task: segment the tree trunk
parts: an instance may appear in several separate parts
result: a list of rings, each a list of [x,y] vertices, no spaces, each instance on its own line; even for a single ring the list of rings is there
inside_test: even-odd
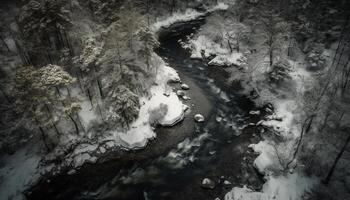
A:
[[[87,89],[88,98],[89,98],[91,105],[91,109],[93,109],[93,103],[91,94],[89,89]]]
[[[94,76],[96,80],[99,91],[101,98],[102,100],[104,97],[103,92],[102,85],[97,75],[97,69],[95,65],[93,65],[94,69]]]
[[[97,104],[99,113],[101,117],[101,120],[104,121],[104,120],[101,108],[100,104]]]
[[[61,40],[59,30],[57,27],[55,31],[55,35],[56,39],[55,37],[56,42],[55,40],[56,50],[59,51],[64,45],[63,46]]]
[[[76,114],[76,117],[78,121],[78,122],[82,128],[84,133],[86,133],[85,127],[84,126],[81,121],[79,116],[77,112]]]
[[[327,112],[324,119],[322,126],[320,130],[320,133],[322,133],[327,124],[328,119],[330,115],[330,109],[327,109]]]
[[[11,99],[9,97],[1,87],[0,86],[0,90],[2,94],[6,100],[9,104],[12,104]]]
[[[78,81],[79,87],[80,88],[82,93],[84,93],[84,91],[82,85],[80,76],[78,71],[76,69],[76,74],[75,72]]]
[[[231,54],[233,51],[233,50],[229,39],[227,39],[227,41]]]
[[[74,54],[74,53],[71,43],[70,45],[70,41],[67,34],[65,30],[63,28],[63,32],[65,40],[69,50],[71,56],[75,55]]]
[[[95,79],[97,80],[97,83],[99,91],[101,98],[102,100],[104,98],[103,89],[102,88],[102,84],[99,79]]]
[[[34,116],[35,122],[36,122],[38,127],[41,134],[42,139],[47,151],[50,152],[51,150],[50,146],[47,141],[46,134],[44,130],[40,125],[39,120],[35,117]]]
[[[147,3],[146,8],[147,12],[146,10],[147,14],[147,25],[149,28],[150,24],[150,12],[149,14],[150,10],[150,5],[149,1],[151,0],[147,0],[146,5]]]
[[[269,50],[269,64],[271,68],[273,64],[273,50],[272,49]],[[272,47],[271,47],[272,48]]]
[[[296,158],[300,148],[303,138],[304,134],[309,132],[308,131],[310,130],[311,126],[314,116],[313,114],[312,116],[308,117],[303,123],[302,129],[297,143],[297,146],[294,152],[291,160],[287,163],[286,168],[289,168],[289,165],[293,163],[293,162]]]
[[[9,47],[1,35],[0,38],[4,45],[7,49],[8,53],[9,52],[11,51]]]
[[[48,60],[50,64],[54,64],[53,61],[53,60],[51,56],[49,51],[47,50],[46,49],[47,59]]]
[[[51,147],[50,149],[48,142],[47,141],[46,135],[42,127],[40,126],[38,126],[41,133],[41,135],[42,139],[47,151],[50,152],[51,151]]]
[[[79,128],[77,123],[71,115],[70,113],[68,116],[70,118],[74,125],[76,132],[77,135],[79,135]]]
[[[61,97],[61,93],[58,87],[56,86],[55,88],[57,93],[59,97]]]
[[[68,86],[66,86],[67,94],[69,98],[70,100],[71,98],[71,94],[70,90]]]
[[[323,181],[323,182],[326,186],[330,181],[331,178],[333,174],[337,164],[346,149],[346,148],[350,141],[350,134],[348,133],[349,134],[346,141],[345,141],[344,145],[341,150],[338,154],[331,168],[328,173],[327,177]]]
[[[54,127],[54,129],[57,135],[61,135],[61,134],[58,129],[55,123],[53,122],[51,122],[53,127]]]
[[[120,68],[122,67],[122,57],[121,57],[119,45],[117,43],[118,48],[117,46],[118,61]]]

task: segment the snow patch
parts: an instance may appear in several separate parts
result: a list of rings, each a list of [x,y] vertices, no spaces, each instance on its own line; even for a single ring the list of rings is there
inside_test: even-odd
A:
[[[151,30],[154,32],[157,32],[163,28],[167,28],[173,24],[179,22],[184,22],[194,20],[211,12],[218,10],[224,10],[228,9],[229,5],[225,3],[221,2],[218,3],[218,4],[211,8],[210,8],[205,12],[199,12],[193,9],[188,9],[184,12],[176,12],[171,15],[171,16],[164,19],[160,20],[156,22],[151,26]]]
[[[235,187],[228,193],[225,196],[225,200],[272,200],[276,199],[281,200],[298,200],[302,199],[302,195],[309,190],[317,183],[317,179],[309,178],[301,174],[295,173],[293,174],[289,174],[285,176],[277,176],[279,177],[270,176],[268,181],[265,183],[261,192],[257,192],[253,191],[245,186],[243,188]]]
[[[186,43],[182,43],[183,48],[188,49],[191,51],[191,58],[201,59],[204,57],[203,56],[207,58],[213,55],[216,55],[213,59],[208,62],[209,65],[224,66],[229,66],[233,65],[240,66],[244,63],[244,58],[242,53],[236,52],[232,52],[227,48],[216,42],[215,42],[209,37],[205,35],[200,35],[196,37],[191,39]]]
[[[2,163],[6,163],[7,164],[0,169],[0,199],[12,199],[21,200],[25,198],[22,192],[39,178],[38,168],[41,157],[38,153],[38,149],[31,145],[22,149],[17,151],[14,155],[6,156],[2,159]]]
[[[190,21],[195,19],[201,16],[204,16],[205,14],[192,9],[187,9],[184,13],[182,12],[176,12],[169,17],[166,17],[168,18],[156,22],[151,26],[151,30],[155,32],[158,32],[160,29],[165,28],[166,28],[177,22],[181,22]]]
[[[144,97],[140,99],[140,104],[141,106],[138,119],[130,125],[131,128],[125,133],[121,133],[117,131],[113,132],[116,138],[119,138],[122,146],[128,149],[141,148],[147,144],[147,141],[156,137],[156,133],[153,131],[152,124],[159,124],[165,126],[173,126],[184,118],[185,111],[188,107],[182,103],[176,94],[169,85],[166,84],[170,81],[181,80],[175,70],[167,65],[161,58],[154,54],[152,60],[158,64],[158,73],[156,77],[156,84],[150,88],[151,97]]]

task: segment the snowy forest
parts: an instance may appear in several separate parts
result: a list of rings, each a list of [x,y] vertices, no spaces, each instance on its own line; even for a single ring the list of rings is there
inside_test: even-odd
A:
[[[0,8],[0,200],[224,200],[350,200],[350,0],[1,0]]]

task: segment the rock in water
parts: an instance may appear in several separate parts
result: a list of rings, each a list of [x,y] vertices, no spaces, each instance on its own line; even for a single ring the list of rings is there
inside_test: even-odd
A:
[[[225,185],[232,185],[232,183],[230,181],[226,180],[222,183]]]
[[[252,115],[260,115],[260,111],[259,110],[257,111],[250,111],[249,114]]]
[[[196,114],[194,117],[194,120],[197,122],[203,122],[204,121],[204,117],[200,114]]]
[[[189,90],[190,89],[188,85],[186,84],[182,84],[181,87],[183,90]]]
[[[185,95],[186,96],[182,96],[182,99],[188,101],[186,100],[191,100],[191,98]]]
[[[202,187],[206,189],[214,189],[215,187],[215,182],[208,178],[204,178],[202,181]]]
[[[182,90],[177,90],[176,94],[178,95],[176,96],[182,97],[186,95],[184,91]]]

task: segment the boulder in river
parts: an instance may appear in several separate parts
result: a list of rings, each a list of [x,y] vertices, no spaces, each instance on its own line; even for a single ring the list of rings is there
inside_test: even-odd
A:
[[[189,90],[190,89],[188,85],[186,84],[182,84],[181,87],[181,89],[185,90]]]
[[[256,111],[250,111],[249,114],[252,115],[260,115],[260,111],[258,110]]]
[[[177,96],[182,97],[186,95],[184,91],[182,90],[177,90],[176,92]]]
[[[215,187],[215,182],[208,178],[204,178],[202,181],[202,182],[201,186],[206,189],[214,189]]]
[[[232,183],[230,181],[226,180],[222,183],[225,185],[232,185]]]
[[[186,101],[189,100],[191,100],[191,98],[185,95],[186,96],[182,96],[182,99]]]
[[[199,114],[197,114],[194,116],[194,120],[197,122],[204,122],[205,119],[204,119],[203,115]]]

